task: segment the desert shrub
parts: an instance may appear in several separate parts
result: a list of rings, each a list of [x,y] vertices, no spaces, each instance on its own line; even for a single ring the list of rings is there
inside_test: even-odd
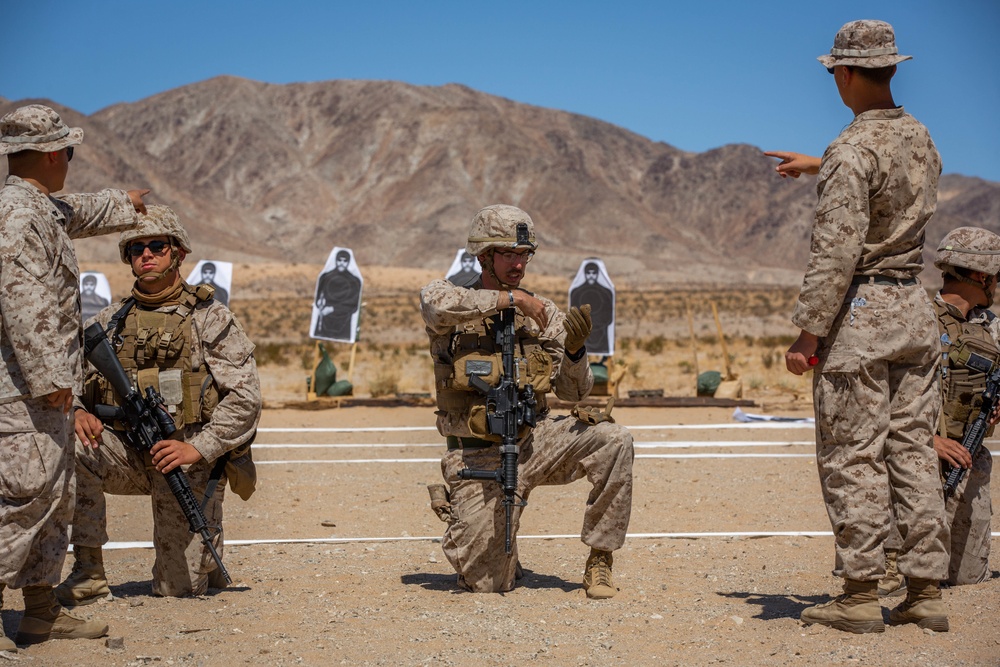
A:
[[[647,353],[653,356],[659,355],[663,351],[665,340],[662,335],[658,335],[651,338],[645,342],[644,348]]]
[[[382,367],[369,384],[369,391],[372,397],[378,397],[394,395],[398,393],[399,375],[397,370],[393,367]]]
[[[256,346],[254,354],[255,359],[258,366],[263,366],[271,364],[280,365],[285,365],[287,361],[284,354],[284,345],[276,343],[267,343],[265,344]]]

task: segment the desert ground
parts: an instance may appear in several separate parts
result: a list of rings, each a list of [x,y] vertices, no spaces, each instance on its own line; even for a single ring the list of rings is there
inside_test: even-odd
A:
[[[254,450],[261,482],[251,500],[227,499],[224,560],[235,581],[231,587],[189,600],[150,596],[151,522],[147,498],[111,496],[106,564],[114,598],[82,609],[110,624],[109,640],[49,641],[0,658],[22,665],[466,665],[531,663],[549,665],[1000,665],[1000,572],[983,585],[945,590],[952,632],[936,634],[911,626],[889,627],[883,635],[855,635],[798,622],[801,611],[840,589],[833,575],[833,540],[816,477],[812,425],[798,422],[735,422],[732,407],[668,408],[615,407],[617,422],[631,429],[636,443],[634,511],[625,547],[615,554],[615,579],[621,591],[613,600],[588,601],[580,585],[587,548],[578,540],[587,482],[535,490],[523,515],[517,548],[526,574],[514,591],[499,596],[460,592],[439,545],[444,526],[429,509],[426,484],[440,482],[441,439],[434,429],[433,407],[335,407],[335,402],[305,401],[305,383],[315,351],[305,332],[315,267],[298,267],[296,276],[281,278],[279,269],[259,270],[252,284],[269,284],[268,290],[235,290],[232,304],[257,344],[266,405]],[[809,380],[785,374],[781,355],[792,334],[786,320],[796,291],[777,287],[744,291],[678,288],[619,292],[619,367],[626,370],[620,389],[663,389],[667,396],[693,396],[696,371],[726,369],[709,302],[717,303],[732,374],[740,377],[752,413],[806,418],[811,414]],[[404,274],[366,278],[365,321],[352,368],[350,345],[329,345],[342,379],[349,372],[359,398],[431,392],[415,293],[425,275]],[[1,619],[9,636],[15,632],[22,608],[20,594],[8,591]],[[540,289],[564,305],[566,281],[547,280]],[[691,309],[697,356],[693,355],[685,304]],[[899,598],[884,602],[885,615]]]

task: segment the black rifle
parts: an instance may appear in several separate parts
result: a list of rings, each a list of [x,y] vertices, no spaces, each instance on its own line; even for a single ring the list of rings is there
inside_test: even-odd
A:
[[[518,435],[520,428],[525,425],[533,427],[536,421],[536,401],[532,385],[526,384],[519,390],[518,366],[516,358],[515,308],[506,308],[497,315],[494,324],[495,345],[501,350],[502,374],[496,387],[491,387],[478,375],[470,373],[469,384],[485,395],[487,412],[486,418],[488,433],[501,437],[501,466],[495,470],[477,470],[466,468],[459,472],[460,479],[478,479],[495,481],[503,487],[506,520],[505,549],[509,555],[512,551],[512,511],[515,506],[523,507],[527,503],[517,495]],[[485,369],[487,374],[492,369]]]
[[[974,459],[989,429],[991,417],[997,406],[1000,395],[1000,368],[995,368],[991,366],[990,374],[987,379],[986,386],[981,396],[982,402],[979,413],[973,422],[965,430],[961,444],[970,454]],[[944,492],[946,497],[951,496],[954,492],[966,473],[966,469],[943,464],[948,468],[944,485]]]
[[[86,328],[84,339],[85,357],[111,384],[122,400],[120,407],[105,405],[95,405],[95,413],[105,424],[116,420],[126,425],[129,442],[132,447],[141,452],[147,452],[158,442],[169,438],[176,430],[175,422],[165,408],[163,399],[152,386],[146,388],[145,398],[133,384],[114,352],[104,330],[98,322]],[[203,511],[196,499],[186,475],[179,466],[164,474],[168,485],[178,502],[184,515],[189,522],[190,531],[201,536],[202,542],[209,550],[227,583],[231,584],[232,580],[211,540],[212,536]]]

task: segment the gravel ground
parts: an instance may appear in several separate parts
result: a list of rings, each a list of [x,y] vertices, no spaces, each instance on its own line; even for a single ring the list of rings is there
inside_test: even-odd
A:
[[[637,450],[633,520],[625,547],[616,554],[615,579],[622,592],[610,601],[587,601],[580,584],[587,549],[577,538],[587,491],[585,483],[537,489],[523,517],[519,545],[525,576],[513,592],[497,596],[458,592],[438,540],[444,526],[430,512],[424,485],[439,481],[440,444],[429,408],[347,408],[316,411],[266,410],[264,428],[417,428],[425,429],[321,432],[263,431],[255,448],[262,485],[248,503],[233,496],[227,502],[225,561],[234,579],[233,587],[194,599],[164,599],[150,596],[151,549],[127,544],[151,539],[148,499],[111,497],[109,527],[113,545],[104,554],[114,599],[83,609],[111,624],[109,640],[52,641],[0,656],[0,664],[101,666],[162,665],[466,665],[531,663],[551,665],[1000,665],[1000,573],[984,584],[944,591],[953,631],[936,635],[912,626],[890,627],[882,635],[854,635],[798,622],[800,611],[840,589],[832,575],[833,541],[819,491],[809,428],[734,427],[729,409],[615,409],[618,422],[634,428]],[[15,632],[22,608],[19,592],[8,592],[2,618],[8,636]]]

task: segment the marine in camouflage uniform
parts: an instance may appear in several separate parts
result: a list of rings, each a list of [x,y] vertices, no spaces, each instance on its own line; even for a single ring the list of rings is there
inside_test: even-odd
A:
[[[981,583],[990,577],[989,563],[992,513],[990,486],[992,457],[985,445],[980,446],[974,458],[960,445],[967,427],[979,414],[987,376],[981,369],[1000,362],[1000,322],[989,308],[994,301],[1000,264],[1000,236],[981,228],[964,227],[951,231],[939,244],[935,266],[942,270],[943,286],[934,301],[942,347],[942,388],[943,408],[938,432],[934,437],[934,447],[946,471],[955,465],[968,470],[955,491],[946,499],[945,510],[951,533],[950,558],[946,583],[956,585]],[[903,541],[898,531],[893,529],[885,545],[889,573],[879,584],[879,595],[891,595],[905,587],[904,578],[895,571],[896,555]]]
[[[130,446],[120,423],[106,429],[93,413],[95,404],[117,404],[121,399],[98,372],[90,366],[77,412],[77,501],[73,520],[74,570],[56,592],[66,606],[92,603],[108,595],[109,591],[100,548],[108,541],[105,493],[151,496],[155,556],[152,593],[164,596],[201,595],[210,587],[223,588],[226,584],[208,548],[193,533],[163,474],[182,464],[197,500],[202,503],[212,474],[223,483],[228,476],[230,485],[246,499],[253,488],[241,489],[241,472],[253,473],[249,449],[261,412],[261,391],[251,342],[230,310],[214,299],[209,286],[192,287],[180,278],[179,266],[192,247],[174,212],[165,206],[150,206],[139,227],[121,235],[119,246],[123,262],[130,263],[137,278],[131,297],[135,302],[117,322],[116,354],[140,391],[151,385],[161,394],[179,429],[167,440],[159,442],[147,453]],[[219,553],[223,553],[222,507],[226,484],[217,482],[203,509],[209,526],[217,531],[212,542]],[[106,330],[124,302],[104,308],[95,318]]]
[[[518,351],[527,358],[527,372],[538,395],[549,387],[562,400],[578,401],[587,396],[593,384],[584,343],[591,329],[588,308],[560,312],[553,302],[520,288],[526,265],[536,249],[533,224],[527,213],[513,206],[496,205],[479,210],[473,221],[466,250],[484,266],[480,278],[469,287],[456,286],[446,280],[436,280],[421,290],[421,308],[435,365],[438,407],[437,428],[450,442],[441,465],[447,489],[431,487],[432,507],[448,523],[443,542],[444,553],[458,573],[458,586],[474,592],[500,592],[512,590],[519,571],[516,539],[509,555],[505,551],[505,513],[502,486],[492,481],[458,479],[464,468],[483,470],[498,468],[500,462],[499,443],[491,440],[482,418],[483,400],[454,369],[467,341],[480,339],[502,309],[516,308]],[[581,540],[592,548],[584,571],[584,587],[589,598],[611,598],[617,591],[612,580],[613,551],[623,546],[631,513],[633,447],[631,433],[611,420],[609,411],[557,417],[549,414],[542,396],[536,427],[520,436],[517,495],[525,501],[536,486],[565,484],[586,477],[593,486],[585,509]],[[521,508],[514,507],[512,532],[516,535]]]
[[[889,83],[897,63],[910,57],[898,55],[891,25],[880,21],[855,21],[840,28],[830,54],[818,58],[833,74],[842,99],[856,118],[825,151],[819,169],[818,196],[809,263],[792,320],[803,332],[785,355],[788,370],[799,375],[811,368],[809,357],[817,357],[813,386],[816,418],[817,460],[822,490],[836,541],[836,574],[845,579],[843,596],[802,612],[802,620],[857,633],[885,631],[876,587],[885,570],[884,546],[893,509],[903,540],[898,559],[899,570],[909,576],[908,599],[890,613],[890,620],[944,632],[949,626],[937,583],[947,575],[948,528],[944,519],[942,491],[932,437],[940,409],[938,378],[938,339],[935,312],[916,276],[921,269],[924,229],[935,208],[941,160],[926,128],[894,104]]]
[[[81,144],[84,130],[66,126],[56,112],[39,104],[18,108],[0,119],[0,154],[8,155],[9,174],[0,193],[0,380],[0,598],[5,587],[24,588],[25,612],[17,634],[17,642],[32,643],[52,638],[103,636],[108,625],[80,618],[58,606],[51,587],[58,582],[67,549],[74,494],[71,399],[82,388],[82,339],[78,266],[71,239],[116,232],[135,225],[145,191],[108,190],[95,194],[51,196],[63,188],[74,146]],[[0,650],[12,650],[16,647],[4,636]]]

